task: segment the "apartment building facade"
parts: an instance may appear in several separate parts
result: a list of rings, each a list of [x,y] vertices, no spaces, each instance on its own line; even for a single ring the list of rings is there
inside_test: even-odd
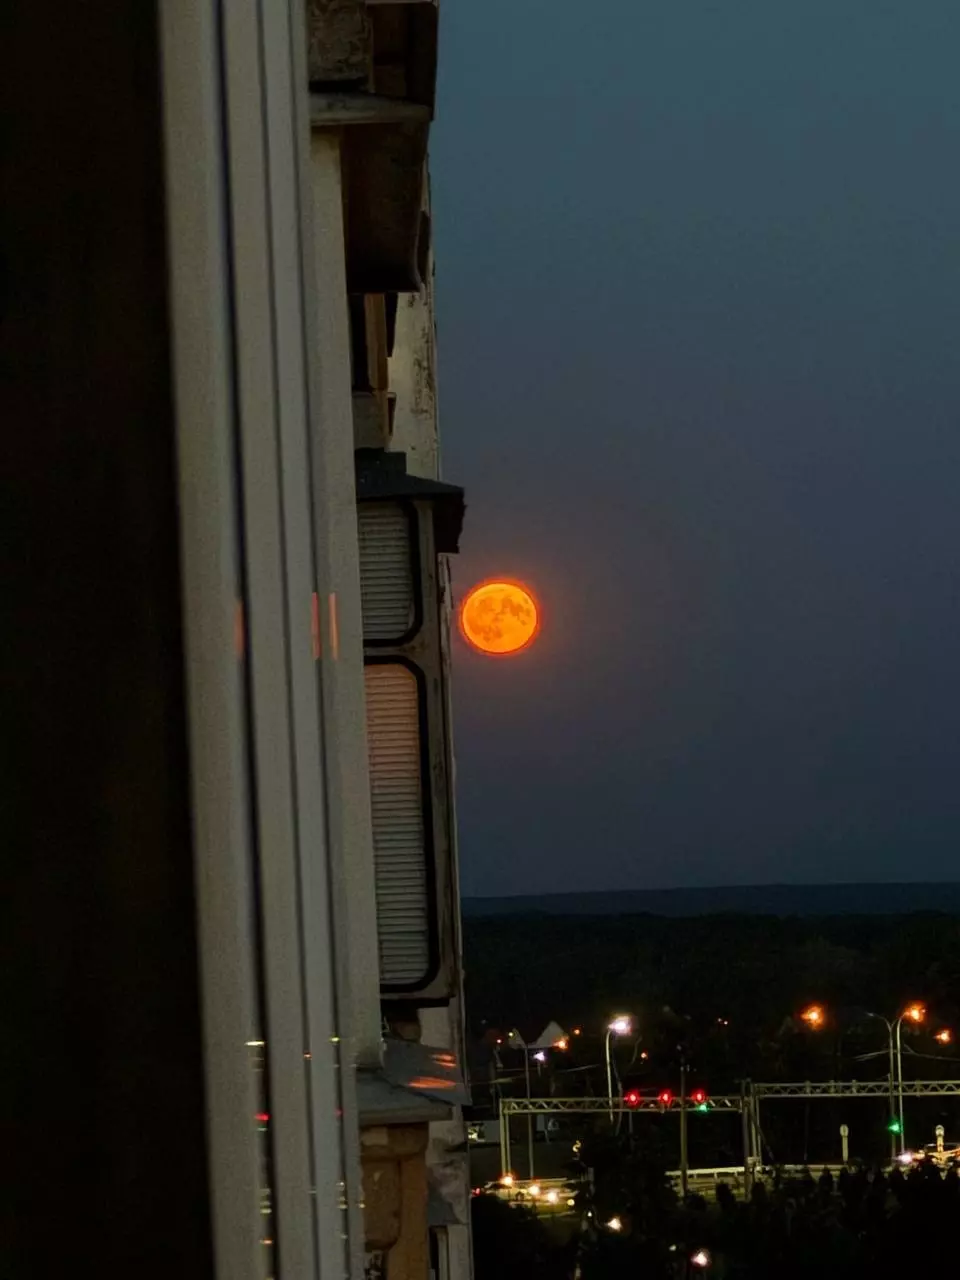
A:
[[[11,27],[10,129],[3,215],[3,356],[12,433],[3,450],[9,620],[3,696],[16,747],[9,771],[12,869],[7,921],[9,1146],[17,1184],[0,1220],[11,1275],[65,1274],[89,1257],[102,1275],[256,1277],[372,1276],[409,1280],[470,1275],[459,924],[449,687],[450,557],[459,545],[465,498],[439,474],[427,144],[434,106],[437,11],[431,0],[172,0],[138,8],[107,0],[60,26],[22,4]]]

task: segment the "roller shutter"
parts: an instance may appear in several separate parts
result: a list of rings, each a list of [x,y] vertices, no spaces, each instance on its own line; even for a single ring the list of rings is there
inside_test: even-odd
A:
[[[362,613],[364,642],[368,644],[400,643],[417,623],[413,565],[413,532],[410,514],[405,506],[395,502],[375,503],[360,504],[358,517]]]
[[[365,671],[381,984],[385,988],[407,988],[421,981],[430,966],[430,919],[423,756],[420,729],[420,691],[415,673],[403,663],[378,662],[367,665]]]

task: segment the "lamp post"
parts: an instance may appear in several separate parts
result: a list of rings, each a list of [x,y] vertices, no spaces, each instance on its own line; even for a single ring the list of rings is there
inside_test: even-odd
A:
[[[889,1100],[891,1159],[897,1155],[897,1129],[898,1121],[897,1117],[896,1090],[897,1086],[894,1027],[892,1022],[884,1016],[865,1010],[865,1016],[883,1022],[888,1034],[889,1078]]]
[[[905,1020],[918,1025],[926,1018],[926,1008],[921,1002],[912,1002],[893,1020],[868,1010],[862,1010],[862,1016],[882,1022],[887,1031],[889,1070],[889,1102],[891,1145],[891,1156],[895,1157],[898,1149],[902,1153],[905,1148],[904,1106],[901,1029]],[[800,1015],[809,1028],[820,1031],[826,1024],[826,1013],[821,1005],[812,1005]]]
[[[919,1024],[924,1020],[926,1013],[925,1006],[916,1003],[911,1005],[899,1015],[895,1023],[896,1035],[897,1081],[900,1151],[904,1151],[905,1145],[903,1074],[901,1040],[901,1030],[904,1019],[911,1021],[915,1024]]]
[[[916,1024],[922,1023],[926,1015],[925,1007],[918,1003],[912,1003],[893,1021],[881,1015],[865,1010],[865,1016],[883,1022],[888,1034],[891,1132],[891,1155],[897,1155],[897,1146],[902,1154],[905,1147],[901,1027],[905,1019]]]
[[[607,1027],[605,1039],[605,1057],[607,1088],[610,1120],[613,1124],[614,1113],[613,1076],[611,1053],[611,1040],[614,1035],[621,1036],[629,1034],[632,1029],[632,1019],[627,1015],[618,1015],[611,1020]]]
[[[680,1052],[680,1153],[681,1197],[682,1203],[686,1204],[688,1192],[688,1175],[689,1167],[687,1121],[687,1064],[685,1055],[681,1047]]]
[[[527,1044],[517,1030],[510,1031],[507,1038],[511,1046],[521,1050],[523,1057],[526,1097],[529,1103],[531,1096],[530,1057]],[[534,1178],[534,1125],[532,1113],[528,1113],[527,1118],[528,1173],[531,1183]]]

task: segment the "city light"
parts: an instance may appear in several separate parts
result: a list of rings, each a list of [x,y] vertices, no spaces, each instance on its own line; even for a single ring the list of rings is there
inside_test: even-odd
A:
[[[953,1040],[953,1034],[950,1028],[942,1028],[934,1037],[936,1041],[943,1045],[950,1045]]]
[[[707,1112],[709,1109],[708,1096],[705,1090],[698,1088],[693,1091],[690,1096],[692,1102],[700,1112]]]
[[[531,1183],[527,1188],[527,1193],[530,1197],[535,1199],[540,1197],[541,1191],[541,1186],[537,1183]]]
[[[622,1229],[622,1221],[618,1216],[614,1216],[606,1223],[607,1229],[613,1232],[620,1232]]]
[[[564,1036],[555,1041],[553,1047],[560,1051],[566,1051],[569,1047],[569,1040]]]
[[[903,1017],[917,1024],[922,1023],[926,1015],[926,1009],[924,1005],[920,1003],[912,1003],[904,1012]]]
[[[512,1188],[515,1184],[515,1175],[511,1173],[506,1173],[501,1177],[500,1182],[501,1185],[506,1188]]]
[[[543,1050],[539,1050],[533,1054],[533,1059],[539,1063],[546,1063],[546,1054]]]
[[[668,1089],[663,1089],[658,1095],[658,1102],[665,1107],[669,1107],[673,1101],[673,1095],[672,1091]]]
[[[821,1029],[825,1023],[826,1017],[824,1008],[820,1005],[811,1005],[801,1013],[801,1019],[806,1023],[809,1028],[816,1030]]]
[[[580,1027],[573,1027],[573,1036],[579,1037],[582,1033]]]
[[[608,1032],[620,1036],[629,1035],[632,1029],[632,1019],[627,1015],[617,1015],[608,1025]]]
[[[642,1098],[640,1092],[635,1089],[631,1089],[624,1094],[623,1100],[625,1105],[630,1108],[636,1108],[641,1104]]]
[[[887,1128],[890,1133],[897,1135],[899,1135],[901,1131],[901,1126],[899,1120],[894,1116],[889,1122]]]
[[[711,1264],[711,1256],[708,1250],[704,1249],[700,1249],[691,1255],[690,1260],[691,1266],[704,1270],[708,1268]]]
[[[557,1204],[559,1200],[559,1192],[555,1189],[551,1189],[546,1193],[545,1200],[551,1204]]]

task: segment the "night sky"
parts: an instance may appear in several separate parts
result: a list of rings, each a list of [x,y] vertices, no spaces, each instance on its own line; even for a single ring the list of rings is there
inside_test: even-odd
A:
[[[956,0],[651,0],[446,0],[442,6],[439,111],[432,142],[440,339],[440,387],[445,477],[466,485],[469,508],[456,585],[503,573],[529,581],[543,601],[544,631],[534,648],[512,660],[487,660],[457,645],[454,695],[463,890],[467,895],[746,883],[960,879],[960,753],[958,749],[960,481],[960,6]]]

